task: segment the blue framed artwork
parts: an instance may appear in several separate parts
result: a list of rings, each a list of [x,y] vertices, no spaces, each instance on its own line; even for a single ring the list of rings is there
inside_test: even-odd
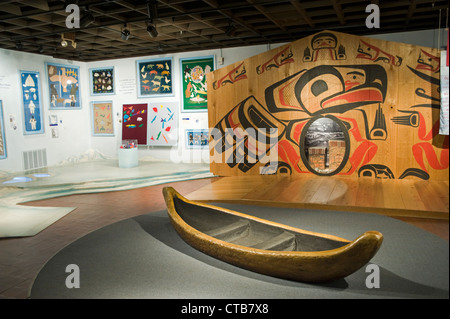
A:
[[[173,58],[161,58],[163,59],[142,60],[137,62],[137,77],[138,81],[137,86],[139,98],[148,97],[157,97],[174,96],[173,81],[172,82],[173,66]]]
[[[6,146],[5,135],[4,130],[3,111],[2,102],[0,99],[0,159],[4,159],[7,157]]]
[[[51,63],[46,63],[47,82],[49,90],[50,109],[81,109],[80,80],[80,68],[77,66],[64,65]]]
[[[24,134],[39,134],[44,133],[43,117],[43,110],[41,97],[40,82],[40,77],[39,72],[29,71],[20,71],[22,94],[23,117],[24,121]]]
[[[182,81],[181,85],[182,91],[182,112],[207,112],[207,89],[206,74],[215,70],[215,56],[207,56],[205,57],[201,57],[180,59],[182,74]]]
[[[94,136],[114,136],[113,108],[113,101],[96,101],[91,103],[92,121],[92,131]]]
[[[206,147],[208,146],[209,136],[209,130],[207,129],[186,129],[185,132],[186,144],[186,148],[201,148]]]
[[[95,96],[108,95],[115,95],[115,78],[114,67],[102,67],[100,68],[93,68],[89,69],[90,81],[90,89],[91,95]]]

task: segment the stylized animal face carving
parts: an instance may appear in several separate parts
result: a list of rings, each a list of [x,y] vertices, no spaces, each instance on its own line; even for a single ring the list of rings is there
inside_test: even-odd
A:
[[[385,70],[381,66],[375,65],[357,65],[355,66],[318,66],[308,70],[304,70],[267,88],[265,94],[268,107],[271,112],[290,111],[299,111],[304,112],[310,115],[316,115],[328,113],[343,113],[351,109],[362,106],[375,103],[382,103],[386,97],[387,85],[387,76]]]

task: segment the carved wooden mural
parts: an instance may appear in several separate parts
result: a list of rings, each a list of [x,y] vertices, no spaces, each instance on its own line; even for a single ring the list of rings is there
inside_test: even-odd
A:
[[[440,84],[439,75],[440,66],[439,51],[435,49],[354,36],[330,31],[325,31],[211,72],[208,76],[208,96],[209,124],[212,129],[210,145],[212,173],[223,176],[263,174],[309,174],[398,179],[409,178],[448,180],[449,155],[448,136],[439,135]]]

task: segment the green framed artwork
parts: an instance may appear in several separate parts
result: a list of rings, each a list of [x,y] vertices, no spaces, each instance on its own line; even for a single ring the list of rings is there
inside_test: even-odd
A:
[[[182,74],[182,112],[207,112],[207,91],[206,74],[215,70],[215,60],[213,55],[204,57],[180,59]]]

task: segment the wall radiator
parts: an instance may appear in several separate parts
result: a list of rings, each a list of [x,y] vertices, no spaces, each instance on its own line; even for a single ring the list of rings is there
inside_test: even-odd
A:
[[[46,149],[39,149],[37,150],[25,151],[21,154],[23,154],[23,166],[25,171],[47,167],[47,156]]]

